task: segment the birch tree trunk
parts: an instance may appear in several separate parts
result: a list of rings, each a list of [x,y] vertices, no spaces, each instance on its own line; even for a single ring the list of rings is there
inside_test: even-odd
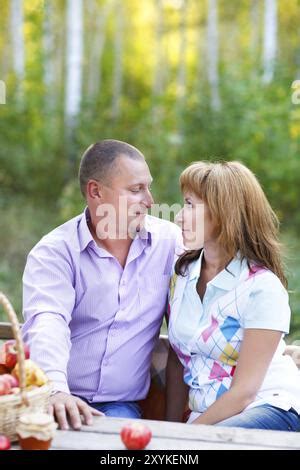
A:
[[[219,111],[221,108],[221,102],[219,92],[219,79],[218,64],[219,60],[218,56],[219,52],[218,24],[218,0],[208,0],[208,10],[207,33],[207,61],[208,65],[207,69],[208,75],[208,80],[210,85],[211,93],[211,106],[214,111]]]
[[[177,95],[179,103],[180,104],[186,92],[186,78],[187,74],[186,57],[187,35],[187,28],[186,26],[187,20],[188,0],[183,0],[181,10],[180,27],[179,26],[180,35],[179,61],[177,80]]]
[[[24,22],[23,15],[23,0],[11,0],[11,8],[10,12],[11,18],[10,24],[11,30],[12,52],[13,58],[13,70],[19,82],[19,87],[22,88],[22,82],[25,76],[25,52],[24,39],[23,26]]]
[[[124,31],[124,9],[122,6],[122,1],[119,0],[116,5],[117,9],[116,22],[115,38],[114,47],[114,57],[113,78],[112,101],[111,115],[113,119],[118,118],[120,111],[120,105],[122,89],[123,75],[123,53]]]
[[[89,46],[89,51],[87,51],[86,56],[90,58],[87,67],[87,97],[91,104],[95,101],[96,97],[101,89],[101,61],[105,44],[105,30],[108,17],[112,10],[116,0],[107,0],[107,1],[100,10],[96,0],[89,0],[90,14],[94,16],[94,25],[91,42]]]
[[[201,80],[203,76],[206,72],[207,66],[207,23],[201,22],[200,17],[197,21],[197,39],[195,51],[197,59],[196,62],[195,84],[197,91],[201,92],[200,87]],[[198,14],[200,16],[199,11]]]
[[[157,17],[156,26],[157,24],[156,31],[156,37],[155,52],[156,62],[154,72],[153,82],[152,87],[152,93],[154,98],[161,95],[163,91],[163,68],[164,70],[163,61],[163,50],[162,43],[164,27],[164,23],[163,0],[156,0],[156,7]]]
[[[268,84],[273,80],[275,64],[277,49],[277,0],[265,0],[264,7],[265,8],[264,15],[264,31],[263,54],[263,75],[262,79],[264,83]]]
[[[155,127],[160,123],[162,116],[163,112],[162,107],[157,102],[157,98],[161,97],[163,92],[165,79],[166,71],[167,66],[163,49],[164,21],[164,15],[163,0],[156,0],[155,4],[156,6],[156,28],[155,51],[155,61],[152,88],[153,105],[152,112],[152,120]]]
[[[54,16],[54,11],[53,4],[49,0],[44,3],[44,20],[43,37],[44,59],[44,82],[46,90],[46,107],[52,107],[55,96],[55,73],[54,54],[54,50],[55,46],[53,33],[55,25],[52,20]]]
[[[8,45],[10,42],[11,16],[11,12],[9,8],[5,13],[5,18],[3,14],[2,20],[3,24],[2,29],[2,33],[4,36],[4,40],[1,47],[0,54],[0,59],[1,79],[5,81],[11,69],[11,50]]]
[[[5,104],[6,104],[6,85],[4,81],[2,80],[0,80],[0,105]]]
[[[185,100],[186,92],[187,70],[186,58],[187,38],[187,20],[188,4],[188,0],[183,0],[180,10],[180,16],[179,33],[180,37],[179,41],[179,58],[177,78],[177,94],[175,106],[175,111],[176,127],[175,132],[169,135],[169,142],[175,145],[179,145],[183,143],[183,137],[184,137],[182,113]]]
[[[67,36],[66,55],[66,73],[65,96],[65,117],[67,128],[72,130],[75,124],[77,116],[80,110],[82,87],[82,66],[83,44],[83,5],[82,0],[67,0],[66,23]]]
[[[255,55],[257,54],[259,44],[260,20],[260,0],[251,0],[250,12],[251,34],[251,40],[250,45],[252,54]]]

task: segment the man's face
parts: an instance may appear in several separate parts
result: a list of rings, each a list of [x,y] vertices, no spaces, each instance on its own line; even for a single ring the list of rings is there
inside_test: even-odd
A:
[[[146,213],[153,203],[150,187],[152,182],[152,178],[148,166],[144,160],[135,160],[125,156],[121,156],[117,161],[112,171],[109,183],[105,184],[100,184],[101,201],[97,210],[97,216],[102,218],[105,217],[105,209],[110,207],[114,209],[115,213],[115,229],[117,236],[121,237],[126,235],[130,232],[134,233],[137,227],[142,226]],[[103,231],[104,225],[102,224],[97,231]],[[113,222],[111,217],[107,217],[107,221]]]

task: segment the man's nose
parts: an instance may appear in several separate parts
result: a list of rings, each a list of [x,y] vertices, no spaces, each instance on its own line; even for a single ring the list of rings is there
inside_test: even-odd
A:
[[[146,194],[145,195],[144,202],[143,200],[144,205],[148,208],[150,208],[154,202],[153,196],[152,195],[150,191],[151,190],[147,190]]]

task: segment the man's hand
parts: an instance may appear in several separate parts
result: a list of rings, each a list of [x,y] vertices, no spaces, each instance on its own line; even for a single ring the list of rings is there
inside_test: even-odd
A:
[[[49,413],[53,415],[58,423],[60,428],[64,430],[69,430],[69,422],[74,429],[80,429],[82,422],[81,415],[83,416],[83,420],[84,424],[91,425],[92,423],[92,416],[104,416],[104,414],[97,410],[91,407],[85,402],[79,398],[75,396],[62,392],[58,392],[50,397]]]

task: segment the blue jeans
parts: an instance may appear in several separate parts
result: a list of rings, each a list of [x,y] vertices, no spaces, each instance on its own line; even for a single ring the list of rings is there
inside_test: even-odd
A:
[[[281,409],[267,404],[258,406],[245,411],[235,416],[226,419],[216,424],[216,426],[236,427],[256,429],[263,429],[285,431],[300,431],[300,415],[292,408],[287,411]]]
[[[90,406],[102,412],[107,416],[114,417],[136,419],[141,419],[141,411],[140,407],[137,402],[129,402],[131,401],[123,402],[97,402],[93,403],[89,402],[83,397],[78,397],[86,402]]]

